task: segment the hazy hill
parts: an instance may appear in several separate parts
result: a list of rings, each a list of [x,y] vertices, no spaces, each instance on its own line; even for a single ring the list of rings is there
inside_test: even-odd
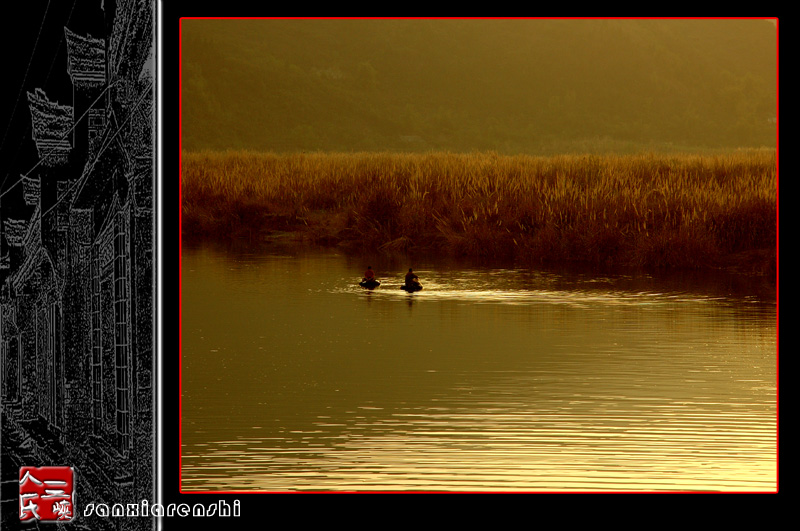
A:
[[[182,22],[182,121],[184,149],[331,150],[496,150],[500,152],[547,153],[562,150],[624,150],[699,147],[775,146],[776,88],[776,29],[771,23],[759,20],[186,20]]]

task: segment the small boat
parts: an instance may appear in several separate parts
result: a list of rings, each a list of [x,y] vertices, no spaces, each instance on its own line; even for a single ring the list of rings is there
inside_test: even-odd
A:
[[[372,289],[380,285],[380,282],[375,279],[365,279],[360,282],[359,283],[360,286],[365,288]]]
[[[413,282],[415,283],[409,284],[404,284],[400,286],[400,289],[404,290],[410,293],[413,292],[422,290],[422,285],[417,281]]]

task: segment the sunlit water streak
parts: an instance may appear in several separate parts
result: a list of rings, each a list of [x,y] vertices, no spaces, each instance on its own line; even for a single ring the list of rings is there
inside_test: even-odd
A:
[[[662,287],[655,281],[631,287],[626,277],[572,277],[524,270],[431,268],[417,270],[425,289],[411,295],[399,289],[403,275],[382,278],[383,284],[372,292],[359,287],[345,258],[332,254],[232,259],[208,251],[184,254],[183,339],[182,485],[184,490],[568,491],[597,490],[762,491],[776,489],[776,347],[774,303]]]

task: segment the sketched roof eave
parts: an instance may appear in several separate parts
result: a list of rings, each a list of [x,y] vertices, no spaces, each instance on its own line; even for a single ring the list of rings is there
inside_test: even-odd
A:
[[[73,107],[68,105],[62,105],[55,101],[51,101],[41,88],[36,88],[33,93],[27,92],[28,105],[31,116],[32,137],[41,158],[46,159],[52,157],[56,159],[66,156],[70,151],[72,147],[69,141],[69,134],[73,125]]]
[[[65,36],[67,45],[67,70],[74,83],[105,83],[106,74],[106,63],[105,40],[80,35],[64,27]]]

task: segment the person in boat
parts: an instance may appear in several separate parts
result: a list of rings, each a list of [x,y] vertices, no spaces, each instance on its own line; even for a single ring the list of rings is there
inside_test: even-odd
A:
[[[370,265],[365,272],[363,279],[364,282],[370,281],[374,281],[375,279],[375,275]]]
[[[419,279],[417,275],[413,273],[413,269],[409,268],[408,272],[405,276],[405,283],[406,287],[417,287],[419,284]]]

